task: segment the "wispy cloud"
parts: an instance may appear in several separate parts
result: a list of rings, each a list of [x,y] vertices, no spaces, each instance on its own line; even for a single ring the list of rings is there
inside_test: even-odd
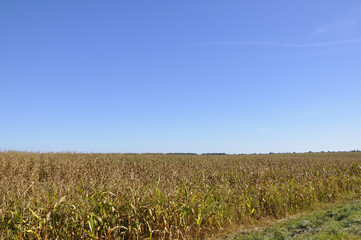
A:
[[[337,36],[350,37],[359,32],[361,25],[361,17],[352,17],[345,19],[341,19],[335,20],[335,21],[315,29],[311,32],[311,36],[317,36],[332,35]]]
[[[329,41],[324,42],[302,43],[284,43],[278,42],[256,41],[251,41],[229,42],[222,42],[204,43],[207,45],[231,45],[260,46],[280,47],[301,48],[322,47],[332,46],[345,45],[356,44],[360,44],[361,42],[361,38],[351,38],[353,39],[348,39]]]
[[[351,13],[350,13],[343,17],[335,19],[334,20],[327,23],[316,28],[312,31],[310,35],[314,37],[333,36],[333,37],[344,38],[349,38],[354,36],[360,32],[361,28],[361,5],[357,6],[359,7],[354,7],[354,8]]]

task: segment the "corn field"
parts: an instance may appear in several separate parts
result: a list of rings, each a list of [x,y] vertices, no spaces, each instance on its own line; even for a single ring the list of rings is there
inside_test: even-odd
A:
[[[342,198],[361,195],[361,152],[253,155],[225,155],[221,156],[205,155],[124,154],[37,153],[8,152],[0,152],[0,238],[14,239],[204,239],[241,224],[255,223],[264,218],[278,219],[288,215],[304,211],[320,203],[334,202]]]

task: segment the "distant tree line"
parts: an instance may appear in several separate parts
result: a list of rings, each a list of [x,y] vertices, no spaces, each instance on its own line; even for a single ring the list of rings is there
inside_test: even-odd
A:
[[[225,153],[203,153],[200,155],[228,155]]]
[[[224,153],[200,153],[202,154],[187,152],[176,152],[174,153],[126,153],[129,154],[140,154],[159,155],[252,155],[259,155],[278,154],[289,154],[294,153],[292,154],[303,153],[301,152],[278,152],[260,153],[247,153],[249,154],[243,153],[230,154]],[[361,152],[361,150],[357,149],[356,150],[344,151],[323,151],[315,152],[311,151],[303,152],[304,153],[327,153],[346,152]]]
[[[168,155],[199,155],[196,153],[165,153]]]

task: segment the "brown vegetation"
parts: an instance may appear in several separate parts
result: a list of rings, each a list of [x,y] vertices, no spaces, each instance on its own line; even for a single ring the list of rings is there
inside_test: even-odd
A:
[[[269,217],[280,218],[288,214],[302,211],[320,202],[332,202],[345,195],[359,195],[361,190],[361,153],[319,153],[297,154],[199,156],[195,155],[98,154],[51,153],[0,152],[0,237],[7,238],[77,239],[81,238],[108,239],[120,238],[129,239],[159,238],[174,239],[204,238],[234,225]]]

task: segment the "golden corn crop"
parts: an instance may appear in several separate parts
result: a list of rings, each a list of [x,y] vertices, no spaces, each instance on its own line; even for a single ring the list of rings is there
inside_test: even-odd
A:
[[[361,178],[361,152],[252,155],[175,155],[153,154],[90,154],[68,153],[30,153],[10,152],[0,152],[0,238],[79,239],[179,239],[205,238],[239,224],[245,224],[267,218],[281,218],[287,215],[306,210],[319,203],[332,202],[346,196],[360,196]]]

